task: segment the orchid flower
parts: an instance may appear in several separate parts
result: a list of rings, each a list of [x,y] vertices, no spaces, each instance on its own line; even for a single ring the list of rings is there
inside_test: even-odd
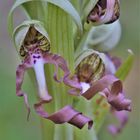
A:
[[[34,105],[36,111],[40,116],[50,120],[57,124],[59,124],[67,122],[76,126],[81,129],[87,122],[89,124],[88,128],[91,128],[92,124],[92,120],[89,118],[83,115],[79,112],[75,110],[69,105],[66,106],[57,112],[53,114],[49,115],[48,114],[43,108],[42,106],[44,103],[48,103],[52,101],[52,97],[49,93],[47,88],[44,70],[44,64],[54,64],[55,68],[56,68],[55,72],[53,76],[55,81],[57,82],[61,82],[63,81],[65,85],[67,85],[80,91],[81,90],[81,86],[79,85],[78,81],[75,76],[71,77],[70,74],[66,61],[60,56],[56,54],[49,53],[49,49],[42,50],[41,46],[47,47],[46,44],[48,40],[43,37],[39,40],[36,36],[41,35],[34,27],[30,27],[25,39],[22,47],[20,50],[20,54],[24,55],[23,51],[26,51],[24,60],[22,62],[17,68],[16,75],[16,92],[17,96],[24,96],[25,104],[28,110],[28,116],[29,118],[30,108],[28,103],[27,94],[22,91],[21,88],[23,81],[25,71],[30,68],[33,68],[35,72],[38,85],[38,90],[40,101]],[[57,74],[58,68],[59,68],[64,72],[64,76],[60,79],[58,79]],[[44,39],[46,39],[45,43],[44,41],[43,43]],[[28,37],[31,36],[31,38]]]
[[[29,118],[30,108],[28,102],[27,95],[21,91],[21,88],[25,71],[29,68],[34,68],[38,85],[38,89],[40,101],[34,105],[36,111],[39,115],[52,121],[56,123],[63,123],[68,122],[80,128],[82,128],[88,121],[90,129],[92,125],[92,120],[82,115],[78,111],[74,110],[71,106],[67,106],[63,108],[57,112],[51,115],[47,115],[49,114],[43,110],[42,104],[48,103],[52,100],[52,96],[49,93],[46,85],[46,81],[44,71],[44,64],[48,63],[49,64],[54,64],[56,68],[55,72],[53,76],[55,81],[59,82],[63,82],[74,89],[70,91],[73,95],[75,90],[80,92],[81,88],[82,88],[81,96],[85,97],[87,99],[91,99],[96,93],[101,92],[103,93],[103,96],[105,96],[110,104],[117,110],[126,110],[130,111],[130,105],[131,101],[125,98],[122,92],[122,86],[121,81],[116,78],[112,75],[108,75],[102,76],[107,73],[107,69],[114,71],[113,65],[110,61],[108,65],[104,65],[103,61],[106,57],[106,56],[95,51],[95,52],[86,58],[84,58],[83,62],[78,65],[77,75],[78,79],[75,76],[70,77],[70,72],[68,68],[65,60],[59,55],[50,53],[48,48],[46,48],[45,51],[40,46],[48,47],[49,49],[49,44],[45,44],[49,41],[43,37],[39,40],[36,36],[41,35],[34,27],[30,27],[27,33],[21,48],[20,51],[21,56],[25,56],[23,62],[18,67],[16,73],[16,92],[17,96],[24,96],[25,103],[28,110],[28,116]],[[64,77],[59,80],[57,77],[57,73],[59,67],[64,73]],[[68,111],[68,116],[64,114]],[[80,83],[77,82],[79,78]],[[108,73],[113,73],[112,71]]]
[[[117,70],[120,65],[121,62],[120,61],[117,57],[109,57],[109,55],[106,55],[102,53],[100,53],[96,51],[90,50],[90,55],[86,56],[85,58],[81,57],[82,59],[80,63],[76,65],[76,74],[77,74],[83,90],[82,91],[81,96],[82,96],[88,100],[95,96],[98,92],[99,93],[106,98],[109,104],[110,104],[114,111],[113,110],[114,113],[120,121],[120,125],[118,128],[113,125],[109,126],[109,130],[112,134],[116,134],[122,130],[122,129],[125,125],[128,119],[127,112],[125,111],[131,111],[131,106],[130,108],[131,100],[125,98],[124,89],[123,91],[122,83],[119,79],[114,76],[115,71]],[[120,118],[119,116],[120,114]]]
[[[131,111],[131,109],[130,105],[131,101],[129,99],[125,99],[125,97],[123,91],[122,84],[120,80],[116,78],[113,74],[107,74],[105,73],[109,70],[107,69],[114,71],[114,69],[113,65],[111,61],[109,63],[109,58],[107,64],[105,67],[103,62],[104,60],[99,57],[102,57],[103,59],[103,56],[107,58],[108,57],[104,55],[95,51],[90,51],[93,52],[93,53],[87,57],[85,57],[77,67],[77,72],[79,80],[83,89],[83,93],[81,95],[87,99],[89,100],[90,99],[95,96],[96,93],[101,92],[102,92],[101,94],[107,98],[108,103],[112,105],[117,111],[124,110]],[[106,67],[106,69],[103,68]]]

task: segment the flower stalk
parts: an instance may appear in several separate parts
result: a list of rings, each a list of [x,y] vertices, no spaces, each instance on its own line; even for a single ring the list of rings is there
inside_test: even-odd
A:
[[[72,30],[72,19],[65,13],[59,8],[51,4],[48,4],[48,8],[47,13],[48,13],[47,17],[46,21],[47,20],[46,28],[49,34],[51,40],[51,50],[54,52],[56,52],[61,55],[66,59],[68,64],[71,71],[74,71],[73,67],[74,65],[74,58],[72,57],[74,52],[73,50],[74,48],[74,43],[72,38],[73,34]],[[50,88],[50,90],[53,94],[55,102],[54,103],[54,111],[56,111],[61,108],[68,104],[72,104],[72,97],[67,98],[67,93],[68,89],[65,85],[64,87],[62,84],[60,89],[60,85],[57,84],[52,81],[51,81],[49,86]],[[62,140],[64,139],[73,140],[73,129],[70,125],[56,126],[58,125],[54,126],[54,135],[53,140]],[[47,75],[52,75],[53,73],[53,68],[48,66],[49,72],[47,72]],[[50,128],[47,128],[47,122],[42,120],[43,122],[44,127],[46,130],[46,131]],[[46,133],[44,133],[43,136],[44,136],[44,140],[46,140],[48,137]],[[62,74],[62,72],[60,70],[58,75],[61,76]],[[67,136],[68,132],[71,136],[69,137]],[[51,77],[48,77],[48,80],[51,80]]]

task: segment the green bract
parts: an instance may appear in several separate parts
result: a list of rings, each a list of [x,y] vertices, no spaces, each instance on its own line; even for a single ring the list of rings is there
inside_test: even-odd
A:
[[[75,56],[78,56],[80,52],[81,53],[84,50],[88,49],[92,49],[100,51],[105,52],[112,50],[118,43],[120,39],[121,35],[121,29],[119,21],[117,21],[113,23],[108,25],[102,25],[94,27],[93,27],[88,31],[86,31],[84,35],[78,44],[76,49]]]
[[[91,48],[101,51],[105,51],[105,52],[110,50],[114,48],[114,46],[115,48],[120,39],[121,35],[121,29],[119,21],[117,21],[109,25],[103,25],[95,27],[93,27],[89,33],[88,42],[87,46],[90,48]]]
[[[41,2],[48,2],[57,6],[62,9],[70,15],[74,20],[74,21],[76,24],[79,30],[79,32],[82,32],[82,26],[80,17],[76,10],[68,0],[58,0],[60,1],[56,0],[42,0],[39,2],[43,1]],[[31,2],[32,1],[33,3],[33,0],[17,0],[10,11],[8,18],[8,25],[10,33],[12,33],[13,29],[13,23],[12,19],[14,10],[19,6],[20,6],[25,3],[27,2]],[[34,2],[36,1],[40,1],[38,0],[34,0]]]

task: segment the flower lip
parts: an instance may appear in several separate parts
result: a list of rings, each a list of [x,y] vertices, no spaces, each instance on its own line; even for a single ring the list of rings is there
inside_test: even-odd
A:
[[[49,94],[47,89],[45,76],[44,67],[44,62],[41,55],[37,54],[39,55],[34,55],[34,53],[32,57],[33,61],[32,59],[33,67],[35,72],[38,85],[39,95],[39,97],[43,100],[47,101],[48,102],[52,100],[52,98]]]

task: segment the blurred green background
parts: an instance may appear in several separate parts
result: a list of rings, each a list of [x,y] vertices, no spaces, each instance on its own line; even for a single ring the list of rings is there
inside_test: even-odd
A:
[[[40,129],[39,118],[33,110],[29,122],[26,121],[26,110],[24,104],[23,99],[15,96],[15,72],[17,64],[20,62],[12,43],[8,34],[7,27],[7,17],[9,10],[13,4],[13,0],[7,0],[3,1],[1,0],[0,3],[0,140],[41,140],[41,133]],[[140,140],[140,117],[139,113],[140,111],[139,107],[140,105],[139,101],[140,93],[140,71],[139,67],[140,63],[140,59],[139,55],[140,51],[139,49],[140,45],[140,27],[139,29],[140,21],[140,10],[139,12],[140,5],[139,0],[122,0],[121,3],[121,16],[120,20],[122,25],[122,37],[120,42],[118,46],[112,53],[116,54],[124,59],[127,53],[126,51],[128,48],[132,49],[135,54],[135,62],[132,70],[125,83],[125,88],[128,97],[132,99],[132,106],[133,110],[130,116],[129,122],[126,127],[120,135],[114,137],[109,134],[106,128],[111,119],[108,117],[104,125],[99,134],[99,140]],[[29,98],[31,106],[35,100],[35,96],[36,92],[35,91],[31,91],[30,87],[33,86],[27,75],[25,79],[26,81],[25,89],[29,94]],[[16,19],[16,22],[19,22],[23,16],[22,12],[18,9],[15,15]]]

